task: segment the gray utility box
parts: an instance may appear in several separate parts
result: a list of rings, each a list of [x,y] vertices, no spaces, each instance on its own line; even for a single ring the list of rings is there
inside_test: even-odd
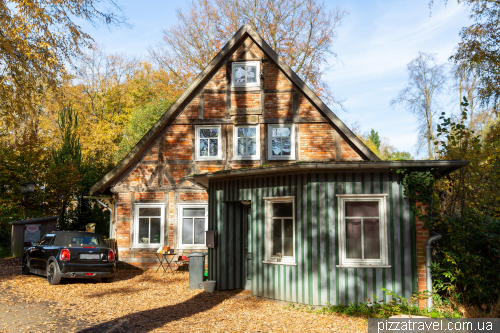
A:
[[[189,289],[203,289],[204,287],[203,283],[204,277],[205,257],[206,253],[198,252],[193,252],[188,255],[189,259]]]

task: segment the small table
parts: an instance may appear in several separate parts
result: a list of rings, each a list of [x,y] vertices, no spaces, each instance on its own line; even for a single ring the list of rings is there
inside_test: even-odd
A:
[[[178,253],[156,253],[156,255],[160,263],[160,264],[157,269],[156,272],[158,272],[159,268],[162,267],[164,271],[163,274],[167,272],[167,268],[169,268],[171,271],[173,275],[175,273],[170,265],[177,254]],[[171,258],[169,261],[168,256],[171,256]],[[165,261],[166,265],[166,269],[165,266],[163,264]]]

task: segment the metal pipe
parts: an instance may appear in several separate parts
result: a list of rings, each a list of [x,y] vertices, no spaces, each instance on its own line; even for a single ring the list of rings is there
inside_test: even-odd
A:
[[[425,246],[426,250],[426,283],[427,289],[429,292],[429,298],[427,298],[427,307],[429,310],[432,309],[433,304],[432,299],[432,281],[430,265],[431,265],[432,249],[432,244],[433,242],[441,239],[443,235],[437,234],[428,239]]]
[[[110,211],[110,219],[109,234],[109,238],[112,238],[112,230],[113,213],[112,209],[105,204],[101,201],[98,199],[95,200],[102,206]]]

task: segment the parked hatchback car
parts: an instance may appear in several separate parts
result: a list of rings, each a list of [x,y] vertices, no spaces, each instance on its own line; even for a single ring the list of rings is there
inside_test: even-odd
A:
[[[102,282],[108,283],[113,281],[116,270],[115,254],[108,246],[100,234],[86,232],[64,231],[56,231],[44,235],[38,244],[30,247],[24,252],[22,263],[22,273],[27,275],[31,273],[46,276],[49,284],[56,285],[60,283],[63,278],[101,278]]]

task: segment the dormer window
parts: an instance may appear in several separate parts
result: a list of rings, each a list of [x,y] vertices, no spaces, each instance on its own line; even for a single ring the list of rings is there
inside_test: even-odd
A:
[[[233,62],[232,67],[233,87],[249,87],[260,86],[260,61],[251,61],[249,62]]]

